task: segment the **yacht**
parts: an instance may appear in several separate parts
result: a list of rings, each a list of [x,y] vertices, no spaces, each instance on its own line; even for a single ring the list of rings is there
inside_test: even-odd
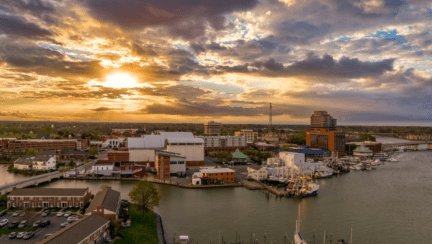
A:
[[[378,154],[374,154],[373,157],[374,159],[387,160],[389,157],[390,156],[386,153],[376,153]]]
[[[294,243],[297,244],[307,244],[307,242],[303,240],[300,234],[300,207],[299,205],[298,220],[296,220],[296,228],[294,236]]]
[[[395,158],[392,158],[390,157],[386,160],[389,162],[397,162],[399,161]]]
[[[356,164],[358,165],[355,165],[355,170],[361,170],[362,168],[360,164]]]
[[[379,159],[375,159],[374,163],[377,165],[381,165],[381,160]]]

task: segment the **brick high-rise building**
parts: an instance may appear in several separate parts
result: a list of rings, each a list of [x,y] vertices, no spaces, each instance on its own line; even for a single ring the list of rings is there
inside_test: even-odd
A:
[[[204,133],[205,135],[214,136],[220,136],[221,134],[221,129],[222,125],[223,124],[219,123],[213,121],[208,122],[204,123]]]
[[[311,117],[311,126],[310,130],[306,132],[306,145],[313,148],[319,148],[324,150],[328,150],[339,155],[345,155],[345,132],[336,132],[336,120],[325,111],[314,111],[314,113]]]

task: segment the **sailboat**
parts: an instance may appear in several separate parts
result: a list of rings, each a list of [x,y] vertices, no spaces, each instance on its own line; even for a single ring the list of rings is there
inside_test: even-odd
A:
[[[300,234],[300,206],[299,204],[298,216],[298,220],[296,220],[296,230],[294,236],[294,243],[297,244],[307,244],[307,242],[303,240]]]

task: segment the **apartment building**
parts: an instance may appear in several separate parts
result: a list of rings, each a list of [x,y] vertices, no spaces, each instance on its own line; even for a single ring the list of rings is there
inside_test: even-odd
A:
[[[71,139],[57,139],[53,140],[49,139],[29,139],[25,140],[7,140],[7,148],[3,147],[3,149],[7,149],[10,152],[25,152],[30,148],[34,148],[38,151],[51,150],[75,150],[82,147],[82,142],[74,139],[70,140]]]
[[[38,244],[98,244],[102,243],[106,240],[109,235],[110,220],[107,219],[99,215],[89,215],[82,218],[63,229],[60,230],[49,237],[37,243]]]
[[[246,137],[247,141],[251,143],[258,140],[258,132],[255,132],[251,129],[243,129],[240,131],[234,132],[234,135],[237,136]]]
[[[208,153],[225,152],[230,152],[230,153],[234,152],[238,149],[243,151],[247,149],[247,138],[244,136],[204,136],[206,137],[201,137],[204,141],[204,150],[208,152]]]
[[[36,208],[50,208],[59,207],[64,208],[68,207],[81,208],[85,206],[85,204],[89,203],[91,197],[91,193],[88,188],[24,188],[14,189],[7,197],[7,207],[9,208],[13,207]]]

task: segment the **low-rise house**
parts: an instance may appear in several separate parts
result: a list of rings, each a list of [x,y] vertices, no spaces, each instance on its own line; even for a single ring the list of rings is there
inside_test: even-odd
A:
[[[35,157],[21,157],[14,161],[14,168],[20,170],[32,170],[33,164],[32,159]]]
[[[59,155],[59,159],[62,160],[72,160],[70,159],[79,160],[85,160],[89,158],[90,156],[89,152],[73,150],[65,150],[67,151],[62,151]]]
[[[32,165],[33,170],[39,171],[52,170],[50,169],[55,170],[56,168],[56,161],[55,157],[45,156],[37,155],[33,160],[32,158],[32,162],[33,166]]]
[[[120,206],[121,196],[120,192],[111,189],[111,187],[107,187],[101,191],[99,191],[91,202],[90,206],[87,209],[85,215],[100,215],[110,220],[118,219],[119,212]]]
[[[7,197],[7,207],[9,208],[13,207],[36,208],[50,208],[59,207],[63,208],[70,207],[81,208],[85,206],[89,202],[91,197],[91,193],[88,188],[22,188],[14,189]]]
[[[99,215],[90,215],[82,218],[63,229],[60,230],[49,237],[37,243],[38,244],[89,244],[91,243],[96,244],[103,243],[109,235],[109,229],[110,221],[107,219]]]
[[[112,162],[97,162],[92,166],[92,170],[94,174],[106,176],[112,176],[114,168],[114,163]]]

